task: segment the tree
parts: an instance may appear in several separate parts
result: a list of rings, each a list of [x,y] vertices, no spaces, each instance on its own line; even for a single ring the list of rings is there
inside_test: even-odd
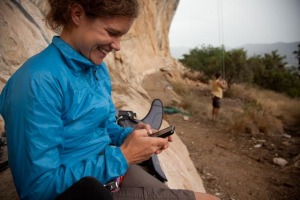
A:
[[[295,57],[298,61],[298,74],[300,77],[300,44],[298,44],[298,49],[292,53],[296,55]]]
[[[190,50],[188,54],[184,54],[182,59],[178,60],[181,62],[187,67],[194,70],[203,72],[205,74],[209,77],[213,76],[215,72],[220,70],[220,56],[223,50],[221,48],[217,48],[212,46],[203,46],[200,48],[196,47],[196,48]]]
[[[266,54],[262,57],[257,56],[248,59],[248,65],[252,67],[254,77],[253,82],[263,88],[264,88],[279,92],[284,93],[292,97],[300,97],[300,80],[293,74],[284,67],[287,64],[283,60],[285,57],[278,55],[276,51],[272,51],[271,54]]]
[[[223,47],[202,46],[201,49],[197,47],[189,51],[189,54],[184,54],[182,59],[179,60],[187,67],[194,70],[203,72],[208,78],[212,78],[217,71],[226,71],[223,75],[228,83],[229,89],[233,82],[239,82],[245,80],[246,78],[245,68],[247,60],[246,53],[243,49],[236,49],[229,52],[225,51],[224,45]]]
[[[259,55],[254,55],[247,60],[247,64],[248,68],[251,72],[251,79],[247,82],[253,83],[257,83],[255,84],[261,85],[263,84],[263,80],[261,78],[263,75],[265,71],[265,66],[262,61],[262,57]]]
[[[229,90],[233,83],[243,82],[247,82],[248,79],[247,74],[249,75],[250,71],[248,70],[247,69],[247,55],[246,51],[243,50],[245,49],[234,49],[230,51],[225,53],[225,74],[226,80],[228,84]]]
[[[271,54],[266,53],[262,59],[265,66],[267,70],[270,69],[275,69],[273,68],[280,69],[284,69],[284,68],[287,63],[283,61],[286,57],[287,56],[281,56],[278,54],[278,50],[275,50],[271,52]]]

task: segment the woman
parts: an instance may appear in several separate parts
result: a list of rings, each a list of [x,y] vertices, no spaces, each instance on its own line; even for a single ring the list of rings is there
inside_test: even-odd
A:
[[[141,199],[145,192],[151,196],[156,195],[163,197],[194,199],[198,195],[209,196],[204,194],[183,190],[171,190],[151,177],[135,164],[148,159],[153,153],[157,154],[168,148],[170,137],[165,139],[148,137],[152,133],[150,125],[140,124],[134,129],[119,127],[115,122],[115,110],[111,96],[111,83],[107,68],[103,60],[110,51],[120,51],[120,38],[128,32],[138,13],[138,0],[49,0],[51,8],[46,20],[53,29],[62,28],[60,36],[55,36],[47,48],[24,63],[22,67],[10,78],[1,94],[1,113],[5,121],[5,127],[8,139],[9,161],[17,191],[21,199],[54,199],[63,193],[71,186],[71,193],[76,193],[81,188],[86,186],[72,187],[85,177],[92,177],[106,185],[125,174],[121,189],[113,194],[113,199],[132,198]],[[133,177],[138,174],[141,181],[135,181]]]

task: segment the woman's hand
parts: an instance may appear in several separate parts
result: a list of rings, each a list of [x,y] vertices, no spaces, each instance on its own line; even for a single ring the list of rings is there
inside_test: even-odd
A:
[[[150,158],[153,153],[158,154],[162,152],[163,150],[167,149],[169,145],[169,141],[173,141],[171,137],[165,138],[151,137],[147,136],[152,133],[151,127],[147,124],[139,123],[133,131],[124,141],[120,148],[128,163],[129,164],[136,164],[146,160]]]
[[[163,138],[168,141],[168,143],[165,145],[160,149],[155,152],[155,154],[157,154],[161,153],[161,152],[169,147],[169,141],[170,142],[174,141],[173,140],[172,136],[167,136],[169,137]]]
[[[134,131],[136,130],[145,129],[146,130],[148,135],[153,134],[151,133],[155,130],[152,130],[151,126],[148,124],[141,122],[140,122],[135,126]]]

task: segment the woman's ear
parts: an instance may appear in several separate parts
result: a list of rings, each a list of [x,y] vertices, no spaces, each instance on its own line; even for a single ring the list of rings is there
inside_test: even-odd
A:
[[[78,3],[74,3],[70,5],[71,15],[72,22],[77,26],[79,25],[83,18],[84,18],[85,14],[83,7],[79,4]]]

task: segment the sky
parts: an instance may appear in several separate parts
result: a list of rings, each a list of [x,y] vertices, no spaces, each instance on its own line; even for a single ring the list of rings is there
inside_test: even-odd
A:
[[[280,42],[296,42],[300,41],[300,0],[180,0],[179,4],[172,22],[169,34],[171,53],[172,49],[185,48],[191,49],[203,45],[208,45],[219,46],[223,43],[226,48],[233,48],[240,47],[246,44],[266,44]]]

